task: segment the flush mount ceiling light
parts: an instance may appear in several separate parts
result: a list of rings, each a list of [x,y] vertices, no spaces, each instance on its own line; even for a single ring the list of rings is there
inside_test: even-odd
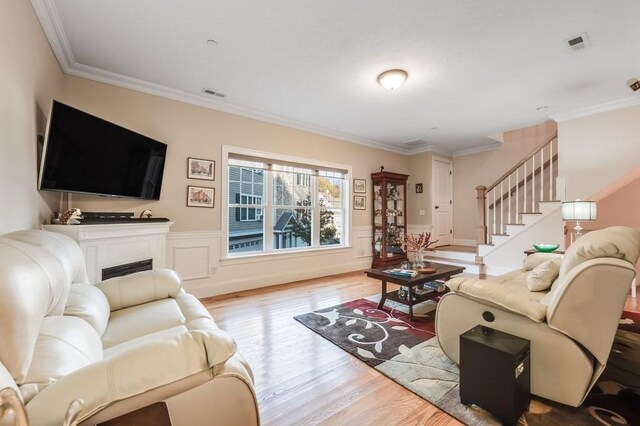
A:
[[[408,76],[408,74],[406,71],[399,69],[392,69],[384,72],[379,75],[377,80],[380,85],[386,89],[391,90],[397,89],[404,83]]]

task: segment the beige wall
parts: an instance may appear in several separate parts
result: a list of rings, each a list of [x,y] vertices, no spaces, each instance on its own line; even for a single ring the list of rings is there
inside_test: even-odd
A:
[[[556,122],[548,121],[537,126],[505,132],[503,145],[494,150],[470,155],[455,157],[453,162],[454,174],[454,239],[475,240],[476,236],[477,204],[475,187],[482,185],[489,186],[497,179],[528,154],[539,144],[553,135],[556,130]]]
[[[0,5],[0,88],[0,234],[19,229],[36,227],[51,216],[50,206],[56,206],[56,197],[52,194],[40,194],[37,190],[36,138],[38,133],[44,133],[45,120],[51,105],[51,99],[60,94],[63,76],[29,2],[25,1],[1,0]]]
[[[558,123],[559,145],[559,176],[566,176],[566,199],[586,199],[632,170],[640,164],[640,105],[566,121]]]
[[[417,154],[409,157],[409,169],[407,173],[410,175],[409,180],[407,201],[408,217],[408,224],[417,227],[431,226],[432,215],[431,202],[431,198],[432,162],[433,154],[429,152],[427,153]],[[419,194],[415,192],[415,185],[422,182],[423,188],[423,192]],[[425,210],[425,215],[419,216],[419,210]]]
[[[125,199],[116,200],[100,198],[96,196],[74,196],[74,205],[86,211],[133,211],[137,213],[150,208],[155,216],[170,218],[174,223],[171,231],[221,230],[221,145],[230,145],[308,158],[353,165],[353,178],[370,179],[370,173],[383,164],[386,170],[404,173],[409,169],[409,160],[406,156],[242,117],[174,101],[84,79],[69,76],[65,81],[64,94],[60,100],[78,108],[168,144],[167,159],[160,202],[153,202]],[[186,185],[214,186],[216,190],[215,209],[186,208]],[[216,160],[216,176],[214,182],[186,179],[187,156]],[[353,225],[358,226],[371,225],[370,200],[371,190],[369,182],[367,188],[367,211],[353,211]]]

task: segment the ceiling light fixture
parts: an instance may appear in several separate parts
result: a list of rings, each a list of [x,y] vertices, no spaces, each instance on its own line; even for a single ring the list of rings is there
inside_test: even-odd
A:
[[[408,73],[406,71],[399,69],[393,69],[384,72],[379,75],[377,79],[379,84],[383,87],[388,90],[393,90],[399,88],[405,81],[408,77]]]

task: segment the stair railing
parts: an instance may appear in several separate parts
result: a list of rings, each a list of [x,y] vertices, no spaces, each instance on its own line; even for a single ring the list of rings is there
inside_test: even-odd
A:
[[[526,156],[488,187],[484,186],[476,186],[477,196],[477,244],[485,244],[489,241],[488,237],[495,235],[504,235],[507,224],[522,224],[521,213],[538,213],[539,202],[555,200],[557,194],[556,189],[557,167],[557,133],[540,144]]]

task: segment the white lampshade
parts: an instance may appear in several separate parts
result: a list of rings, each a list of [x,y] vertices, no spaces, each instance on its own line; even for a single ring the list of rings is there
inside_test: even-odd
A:
[[[399,88],[404,82],[407,79],[408,75],[406,71],[399,69],[392,69],[394,70],[389,70],[382,73],[378,76],[378,81],[380,85],[389,90],[393,90]]]
[[[576,201],[562,202],[562,217],[563,221],[592,221],[596,220],[597,214],[597,207],[595,201],[588,201],[574,200]]]

